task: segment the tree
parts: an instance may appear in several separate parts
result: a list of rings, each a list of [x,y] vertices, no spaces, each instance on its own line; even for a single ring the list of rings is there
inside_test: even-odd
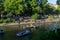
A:
[[[60,14],[60,5],[58,5],[58,6],[55,12],[57,13],[55,14]]]
[[[60,4],[60,0],[57,0],[57,2],[56,2],[59,6]]]
[[[41,2],[40,6],[42,9],[42,14],[45,14],[44,9],[45,5],[46,7],[47,1],[48,0],[41,0]]]
[[[47,0],[40,0],[39,2],[36,0],[5,0],[4,3],[4,7],[6,12],[10,15],[12,14],[12,15],[16,14],[14,15],[24,15],[22,16],[27,15],[32,15],[32,16],[34,19],[33,15],[37,14],[41,15],[44,14],[42,15],[47,14],[51,13],[52,15],[54,8],[53,10],[53,6],[52,8],[48,3],[47,5]]]
[[[0,0],[0,17],[4,12],[4,0]]]
[[[42,10],[40,6],[38,5],[36,0],[32,0],[30,3],[32,9],[33,15],[34,13],[38,13],[42,12]]]
[[[39,16],[40,15],[36,13],[32,16],[32,20],[37,20]]]
[[[41,13],[42,11],[40,7],[40,5],[38,5],[37,0],[26,0],[28,1],[24,1],[24,5],[25,9],[24,7],[24,12],[27,16],[27,14],[32,15],[36,13]]]
[[[43,9],[44,7],[44,6],[47,2],[47,0],[41,0],[40,6],[37,2],[37,0],[26,0],[28,1],[24,0],[25,1],[21,0],[5,0],[4,4],[5,10],[7,13],[17,14],[15,15],[23,13],[27,13],[31,14],[32,12],[32,14],[37,13],[42,13],[42,10],[45,10]],[[42,8],[42,7],[43,7],[43,8]]]
[[[31,0],[25,0],[24,3],[24,14],[27,16],[31,16],[32,14],[32,9],[30,3]]]
[[[56,8],[48,4],[47,4],[44,6],[43,13],[48,14],[55,14],[53,13],[54,11],[55,9]]]
[[[5,10],[7,13],[14,14],[18,15],[19,14],[23,13],[23,0],[5,0],[4,4]]]
[[[46,14],[46,11],[45,11],[46,10],[45,7],[47,3],[47,0],[40,0],[41,2],[38,2],[39,1],[33,0],[30,3],[32,9],[33,15],[32,18],[35,19],[35,17],[34,16],[36,15],[36,20],[39,16],[37,16],[37,15],[39,15],[39,14],[41,15],[45,13]],[[37,14],[37,15],[36,15]]]

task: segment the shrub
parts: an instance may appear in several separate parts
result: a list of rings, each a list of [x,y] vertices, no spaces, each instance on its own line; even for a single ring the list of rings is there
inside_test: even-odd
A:
[[[35,13],[36,14],[32,15],[32,20],[37,20],[39,18],[39,14]]]

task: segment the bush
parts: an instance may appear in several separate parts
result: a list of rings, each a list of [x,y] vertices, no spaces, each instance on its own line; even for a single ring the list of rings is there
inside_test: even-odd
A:
[[[0,19],[0,23],[3,23],[3,19]]]
[[[32,15],[32,20],[37,20],[39,18],[39,14],[35,13],[36,14]]]
[[[10,21],[10,19],[8,17],[7,19],[3,19],[3,23],[9,23]]]
[[[15,19],[11,19],[10,22],[15,22]]]

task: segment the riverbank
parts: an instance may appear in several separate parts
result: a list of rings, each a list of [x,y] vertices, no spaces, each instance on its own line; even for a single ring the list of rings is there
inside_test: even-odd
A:
[[[28,21],[23,21],[19,23],[18,22],[12,23],[0,23],[0,26],[8,26],[17,25],[21,25],[25,24],[23,25],[27,24],[25,25],[30,24],[41,23],[45,23],[56,22],[60,22],[60,18],[52,19],[54,18],[48,18],[46,19],[42,19],[34,21],[30,21],[26,22]]]

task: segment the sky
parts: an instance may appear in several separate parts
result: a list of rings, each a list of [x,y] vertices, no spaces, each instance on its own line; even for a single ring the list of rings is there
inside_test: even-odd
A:
[[[48,0],[48,3],[55,4],[56,4],[56,1],[58,0]]]

